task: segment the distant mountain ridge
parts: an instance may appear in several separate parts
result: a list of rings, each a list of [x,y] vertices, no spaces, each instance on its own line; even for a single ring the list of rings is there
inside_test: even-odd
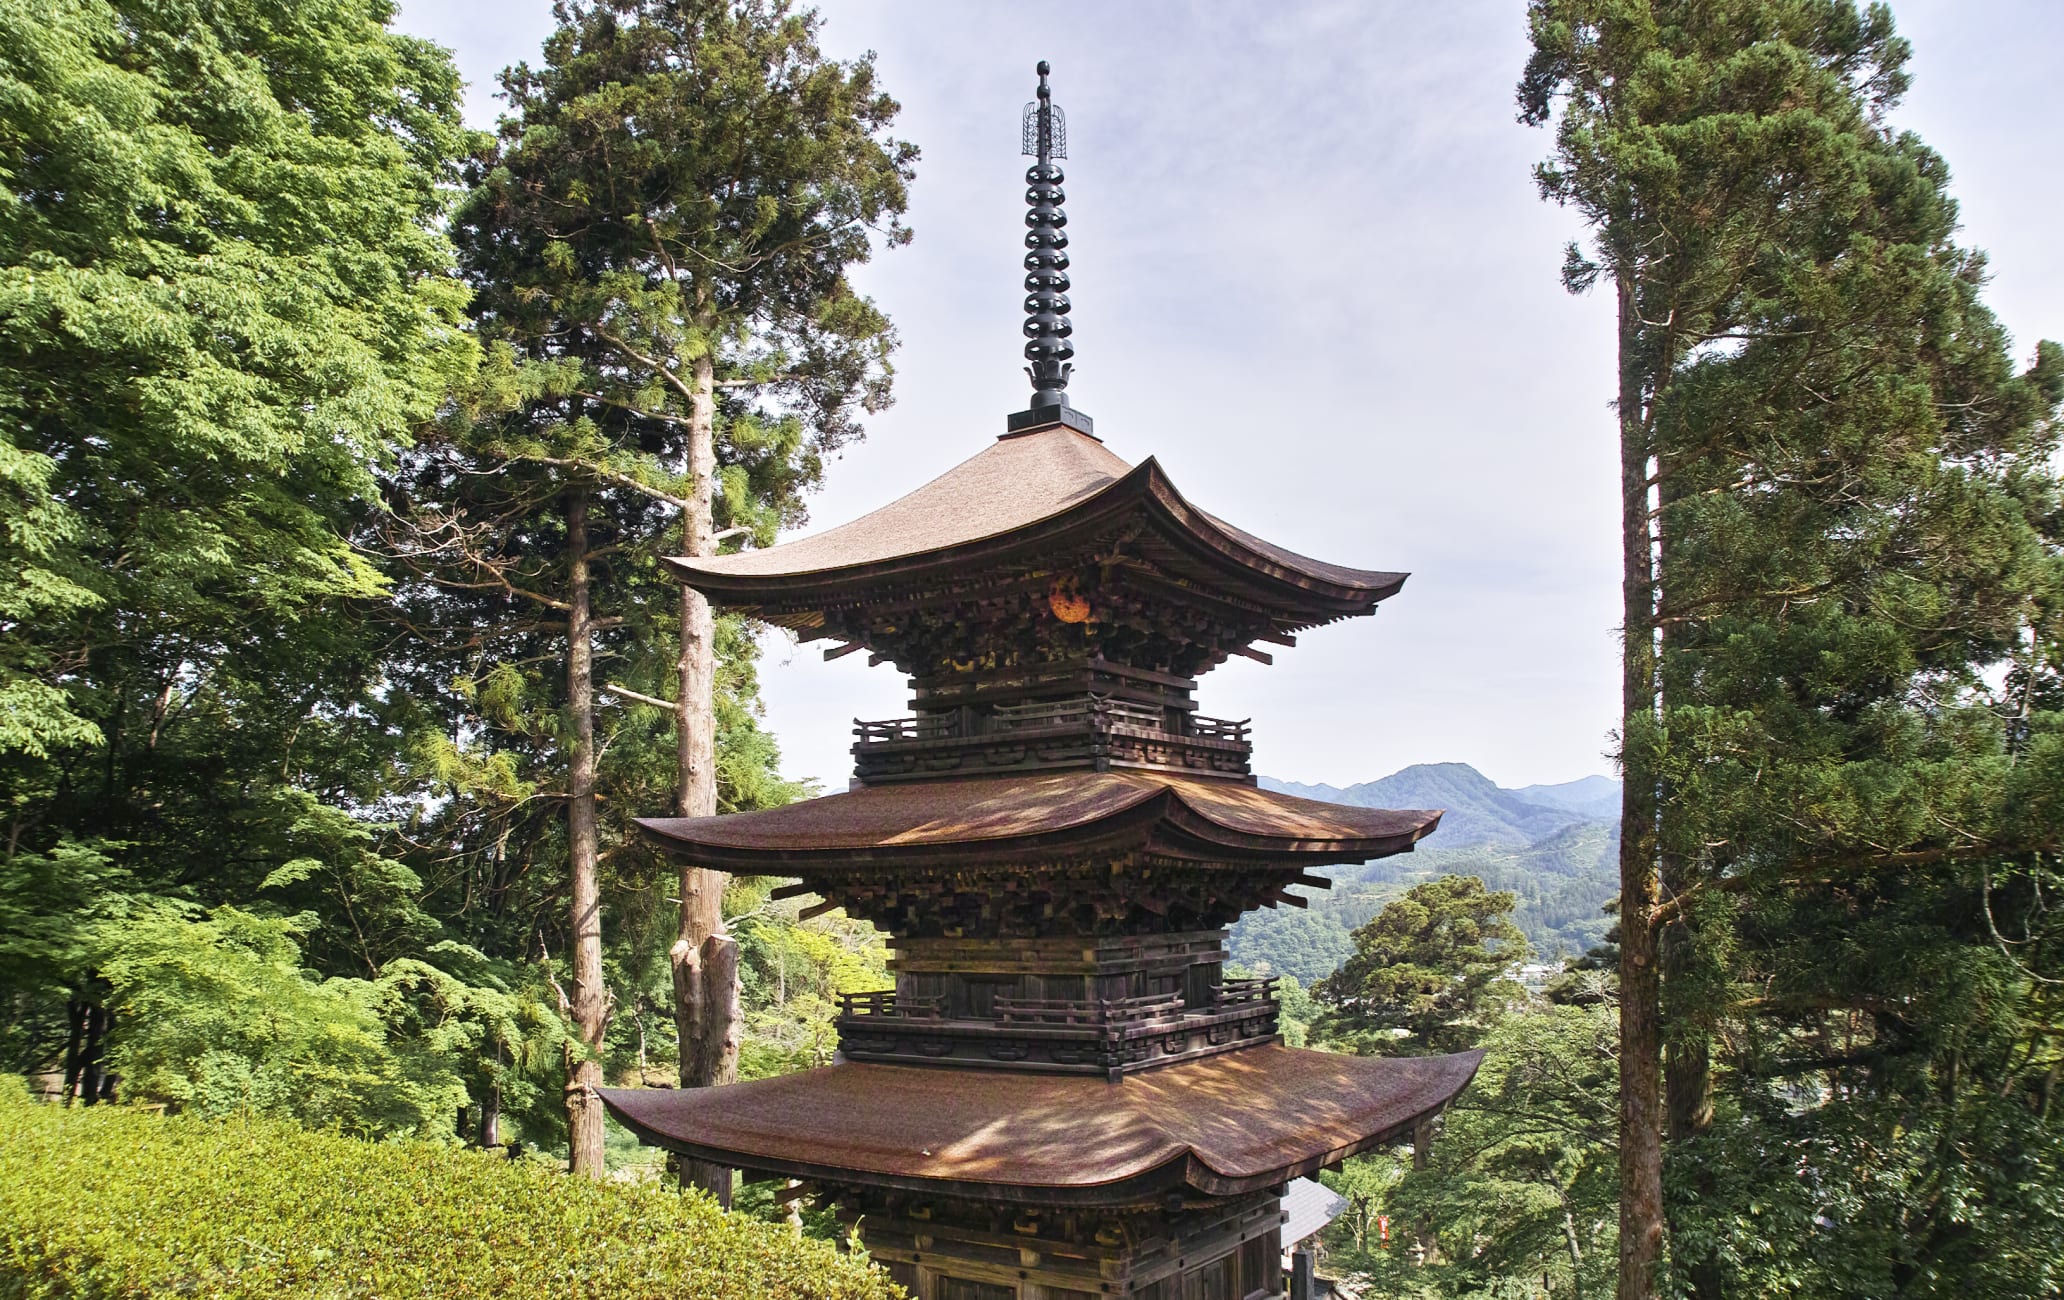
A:
[[[1511,792],[1527,801],[1567,809],[1605,820],[1616,820],[1620,812],[1622,788],[1619,782],[1603,775],[1591,775],[1569,782],[1547,785],[1530,785]]]
[[[1576,955],[1601,942],[1611,922],[1602,909],[1617,893],[1617,851],[1620,784],[1604,775],[1518,789],[1502,788],[1465,763],[1418,764],[1375,781],[1344,787],[1293,783],[1261,776],[1261,787],[1295,796],[1358,806],[1447,810],[1439,829],[1414,851],[1367,864],[1329,869],[1333,890],[1297,889],[1311,900],[1307,909],[1262,910],[1245,915],[1232,929],[1229,954],[1239,967],[1295,976],[1308,984],[1328,975],[1352,950],[1351,932],[1414,883],[1447,873],[1477,875],[1491,888],[1515,893],[1514,918],[1539,956]]]
[[[1517,790],[1501,788],[1467,763],[1416,764],[1377,780],[1341,788],[1328,785],[1304,785],[1261,776],[1260,787],[1305,798],[1362,807],[1447,810],[1441,825],[1425,846],[1452,849],[1485,845],[1528,847],[1566,828],[1586,822],[1617,820],[1619,783],[1605,776],[1592,776],[1556,785],[1536,785]]]

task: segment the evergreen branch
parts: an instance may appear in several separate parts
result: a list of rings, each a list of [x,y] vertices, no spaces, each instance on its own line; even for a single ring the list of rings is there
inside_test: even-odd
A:
[[[683,510],[690,509],[691,502],[645,483],[633,476],[592,462],[527,453],[512,453],[505,456],[507,460],[533,463],[590,474],[599,479],[640,493],[650,498]]]

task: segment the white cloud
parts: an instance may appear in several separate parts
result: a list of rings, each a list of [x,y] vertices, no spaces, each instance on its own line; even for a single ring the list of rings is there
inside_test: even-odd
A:
[[[1565,296],[1556,278],[1574,220],[1535,197],[1529,171],[1550,141],[1516,123],[1513,91],[1527,47],[1518,3],[1053,3],[1037,7],[880,0],[827,2],[825,44],[843,58],[876,49],[885,86],[905,105],[897,132],[924,147],[910,217],[918,239],[865,269],[862,279],[902,332],[897,402],[831,470],[813,517],[832,524],[875,507],[983,448],[1025,398],[1018,331],[1022,181],[1017,119],[1043,57],[1070,122],[1069,203],[1078,371],[1069,391],[1116,452],[1133,462],[1155,454],[1194,501],[1272,540],[1326,559],[1416,574],[1378,616],[1310,633],[1270,669],[1241,661],[1204,679],[1205,711],[1256,720],[1258,769],[1289,779],[1351,784],[1413,762],[1464,759],[1510,786],[1596,773],[1617,711],[1617,559],[1609,301]],[[2064,35],[2064,5],[1933,1],[1896,6],[1917,47],[1917,85],[1900,117],[1953,163],[1970,240],[1993,253],[1993,303],[2020,340],[2064,336],[2064,253],[2050,233],[2064,185],[2047,152],[2059,98],[2049,56]],[[903,684],[887,670],[775,646],[762,679],[789,771],[844,787],[848,719],[903,712]],[[470,111],[485,125],[495,69],[534,54],[550,23],[548,4],[406,0],[400,25],[451,45],[474,84]]]

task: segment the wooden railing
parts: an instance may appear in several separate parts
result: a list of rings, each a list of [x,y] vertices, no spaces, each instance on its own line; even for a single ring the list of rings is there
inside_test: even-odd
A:
[[[1202,739],[1242,742],[1248,741],[1250,719],[1232,720],[1193,715],[1189,719],[1189,724],[1186,734]]]
[[[1164,715],[1160,709],[1135,703],[1097,696],[1069,700],[996,706],[989,718],[990,730],[999,732],[1067,725],[1086,719],[1096,719],[1157,730],[1163,729]]]
[[[854,733],[861,743],[866,744],[951,737],[958,733],[958,720],[954,714],[938,714],[869,721],[854,719]]]
[[[900,999],[892,989],[840,995],[840,1048],[854,1060],[910,1060],[1014,1069],[1103,1072],[1112,1077],[1167,1061],[1225,1051],[1265,1039],[1275,1031],[1276,979],[1235,979],[1212,987],[1207,1005],[1189,1006],[1181,994],[1170,993],[1115,999],[1065,999],[994,996],[988,1016],[947,1015],[938,998]]]
[[[1213,1010],[1234,1008],[1262,1004],[1274,1004],[1277,1000],[1276,988],[1279,982],[1279,977],[1227,979],[1215,987],[1211,1005]]]
[[[846,1018],[856,1017],[936,1020],[942,1017],[943,1007],[939,1000],[926,998],[900,999],[896,989],[840,994],[840,1015]]]
[[[1075,726],[1087,722],[1099,722],[1206,740],[1245,743],[1249,738],[1249,719],[1233,720],[1191,714],[1171,728],[1163,711],[1147,705],[1100,697],[997,706],[984,715],[961,710],[880,720],[854,719],[853,733],[862,744],[1001,735],[1022,731]]]
[[[1003,995],[994,999],[994,1008],[998,1021],[1007,1026],[1048,1026],[1105,1029],[1122,1028],[1180,1017],[1184,1010],[1182,997],[1176,994],[1109,1000],[1022,999]]]

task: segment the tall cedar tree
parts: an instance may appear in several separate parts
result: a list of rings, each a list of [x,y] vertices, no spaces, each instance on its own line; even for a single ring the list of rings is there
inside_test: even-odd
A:
[[[2013,374],[2003,334],[1979,301],[1983,259],[1954,246],[1955,212],[1940,159],[1883,121],[1905,87],[1906,49],[1884,9],[1837,0],[1772,0],[1724,5],[1653,0],[1537,0],[1529,8],[1534,51],[1519,92],[1524,122],[1557,125],[1556,155],[1538,170],[1543,195],[1578,209],[1595,231],[1591,250],[1570,249],[1564,279],[1573,292],[1606,278],[1617,296],[1625,644],[1621,760],[1625,781],[1621,869],[1620,1296],[1651,1296],[1665,1255],[1664,1138],[1695,1145],[1714,1120],[1713,1039],[1740,996],[1738,942],[1758,942],[1783,909],[1840,910],[1917,864],[2055,847],[2055,825],[2006,814],[2038,768],[2017,763],[1985,671],[2034,643],[2058,575],[2039,528],[2056,508],[2044,465],[2053,447],[2059,356],[2046,344],[2028,376]],[[1715,1191],[1699,1157],[1673,1175],[1674,1264],[1695,1294],[1720,1295],[1730,1279],[1729,1247],[1696,1208]],[[1786,998],[1825,1013],[1871,1012],[1827,959],[1804,960],[1794,945]],[[1914,1227],[1949,1229],[1953,1207],[1916,1205]],[[1942,904],[1962,891],[1941,876],[1910,882]]]
[[[524,599],[564,618],[564,753],[572,912],[572,1016],[589,1048],[567,1087],[574,1169],[600,1174],[603,1116],[593,1091],[611,1004],[604,986],[596,774],[596,633],[618,631],[609,651],[634,669],[671,642],[674,669],[666,686],[607,685],[620,698],[671,712],[682,815],[717,811],[715,717],[718,628],[700,595],[683,591],[670,629],[654,620],[655,553],[715,554],[720,535],[743,533],[762,545],[801,516],[800,495],[820,477],[822,453],[858,435],[857,414],[887,403],[893,335],[886,319],[847,279],[879,240],[897,244],[916,150],[885,135],[899,107],[877,87],[870,58],[844,64],[822,54],[816,15],[773,0],[560,3],[541,66],[509,69],[500,144],[454,224],[490,366],[509,414],[484,419],[462,437],[468,474],[495,465],[494,507],[444,515],[438,541],[472,570],[458,582]],[[671,966],[683,1085],[724,1083],[736,1074],[738,1004],[736,946],[723,929],[721,874],[685,868]],[[544,511],[542,550],[529,526],[474,527]],[[598,591],[612,584],[626,594],[618,612],[597,616]],[[729,1172],[697,1166],[687,1176],[724,1194]],[[664,510],[679,512],[678,532],[663,535]]]
[[[296,864],[320,860],[328,873],[383,872],[393,866],[349,812],[378,800],[392,738],[364,608],[383,588],[378,572],[347,540],[377,500],[376,475],[472,360],[450,246],[439,229],[463,144],[456,72],[441,50],[385,29],[393,7],[382,0],[307,0],[303,3],[0,0],[0,548],[0,1045],[7,1069],[40,1070],[63,1058],[72,1092],[89,1100],[108,1091],[109,984],[95,976],[96,925],[161,899],[190,904],[266,898],[331,920],[337,908]],[[375,973],[348,942],[321,959],[328,968]]]

